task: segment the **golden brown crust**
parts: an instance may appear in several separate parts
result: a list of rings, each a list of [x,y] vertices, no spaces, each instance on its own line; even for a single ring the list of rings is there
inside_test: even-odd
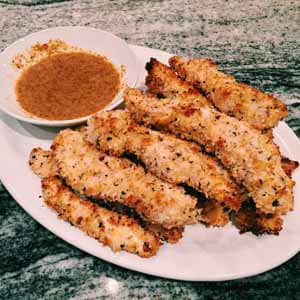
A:
[[[272,214],[266,215],[257,210],[253,201],[247,199],[243,204],[240,210],[236,213],[231,213],[231,219],[233,223],[240,231],[240,233],[248,232],[249,231],[255,234],[278,234],[281,230],[283,225],[283,221],[281,217]],[[288,176],[291,177],[294,170],[298,167],[299,163],[284,157],[282,157],[281,162],[283,169]]]
[[[128,152],[135,155],[146,167],[148,171],[152,172],[155,176],[174,184],[186,184],[203,193],[208,198],[214,199],[235,210],[239,210],[242,200],[242,195],[240,191],[240,187],[232,180],[231,176],[216,159],[203,153],[198,145],[190,142],[183,141],[173,136],[155,131],[137,124],[130,118],[130,114],[122,110],[115,110],[115,111],[100,113],[91,118],[88,122],[88,133],[90,141],[98,145],[103,151],[107,151],[112,155],[120,156]]]
[[[38,175],[43,178],[48,177],[53,177],[58,175],[58,171],[56,167],[55,161],[52,154],[52,151],[43,150],[42,148],[36,148],[31,152],[35,156],[31,165],[33,167],[33,171]],[[150,224],[143,222],[146,229],[151,231],[163,241],[170,243],[176,243],[182,236],[184,229],[183,227],[175,227],[168,229],[164,228],[159,224]]]
[[[245,121],[255,128],[263,130],[275,127],[279,121],[286,117],[288,112],[286,105],[272,95],[264,93],[245,84],[236,82],[233,76],[227,75],[217,70],[217,66],[211,59],[199,58],[188,60],[178,56],[174,56],[169,61],[172,69],[175,70],[180,77],[200,89],[215,106],[222,112],[241,120]]]
[[[108,245],[114,252],[122,250],[132,253],[137,254],[142,257],[149,257],[156,254],[160,246],[159,240],[155,234],[142,228],[135,219],[111,211],[101,207],[87,200],[83,200],[68,188],[62,184],[60,180],[54,177],[42,178],[42,185],[43,197],[46,204],[59,214],[60,217],[86,233],[90,236],[95,238],[105,245]]]
[[[192,85],[181,79],[167,66],[163,64],[154,58],[151,58],[149,62],[146,65],[146,69],[148,74],[145,80],[145,83],[151,93],[161,95],[165,97],[172,97],[184,92],[193,91],[197,91]],[[208,105],[209,103],[205,98],[204,102],[206,101]]]
[[[80,133],[68,129],[60,132],[56,137],[52,145],[53,154],[58,170],[60,177],[63,178],[68,185],[81,194],[114,202],[119,202],[134,209],[141,217],[151,223],[160,224],[167,228],[182,226],[188,224],[196,223],[200,212],[196,207],[197,202],[196,198],[185,194],[183,189],[162,181],[150,174],[145,172],[143,168],[125,159],[108,156],[98,151],[95,146],[85,141],[84,136]]]
[[[229,170],[238,183],[243,184],[255,200],[257,206],[263,213],[275,213],[282,214],[286,213],[293,208],[293,197],[292,190],[294,183],[284,172],[281,166],[281,158],[278,149],[269,137],[250,127],[244,122],[239,121],[202,104],[201,99],[198,103],[198,95],[191,92],[177,96],[172,99],[158,99],[154,97],[146,96],[136,89],[127,89],[124,98],[127,106],[132,116],[136,121],[155,126],[165,131],[171,132],[180,136],[185,139],[194,141],[204,145],[207,151],[214,153]]]
[[[281,157],[281,164],[284,171],[287,175],[287,176],[291,178],[292,174],[297,167],[299,166],[299,162],[291,160],[290,159],[285,157]]]
[[[32,150],[29,157],[29,165],[34,173],[39,176],[42,177],[46,177],[55,176],[57,173],[56,165],[54,164],[51,151],[46,151],[39,147],[32,149]]]
[[[278,234],[282,229],[283,221],[281,217],[276,215],[270,215],[264,214],[260,212],[256,209],[255,204],[251,201],[244,202],[241,208],[238,212],[231,215],[231,219],[233,223],[240,231],[240,233],[251,232],[257,235],[266,234]]]
[[[175,227],[168,229],[165,228],[158,224],[147,224],[146,227],[146,229],[156,234],[160,239],[161,240],[168,243],[174,244],[176,243],[182,238],[184,230],[184,227]]]
[[[211,199],[206,199],[206,202],[202,205],[198,202],[197,206],[201,207],[202,211],[197,220],[204,223],[208,226],[223,226],[227,224],[228,218],[228,213],[220,208],[224,204]],[[34,172],[42,177],[54,176],[58,175],[58,171],[51,151],[47,151],[40,148],[38,152],[36,152],[35,159],[35,167]],[[182,236],[183,228],[179,227],[175,227],[168,229],[163,227],[159,224],[150,224],[146,223],[146,228],[150,229],[164,241],[171,243],[176,243]],[[39,162],[46,163],[51,168],[44,169],[44,165]],[[47,174],[46,170],[55,170],[55,172],[52,171]],[[235,205],[236,209],[239,206]],[[43,169],[42,173],[40,169]],[[47,161],[44,160],[47,159]]]
[[[226,225],[229,221],[229,214],[230,209],[229,209],[220,203],[219,203],[214,200],[209,199],[200,205],[202,209],[201,218],[201,222],[208,226],[222,227]]]

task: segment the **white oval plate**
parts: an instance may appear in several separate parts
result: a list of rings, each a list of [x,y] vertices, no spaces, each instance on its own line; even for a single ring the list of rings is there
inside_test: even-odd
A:
[[[201,225],[187,226],[183,238],[176,245],[164,244],[156,256],[148,259],[124,252],[114,253],[109,248],[105,247],[76,228],[57,218],[56,214],[46,207],[43,202],[38,196],[41,195],[40,179],[32,173],[27,164],[28,156],[31,149],[38,146],[48,148],[56,130],[52,128],[40,127],[20,122],[2,114],[0,121],[0,141],[1,145],[0,166],[0,178],[8,190],[16,200],[31,216],[48,229],[69,243],[97,257],[120,266],[145,273],[173,279],[196,281],[218,281],[245,277],[261,273],[271,269],[283,263],[296,254],[300,248],[300,205],[299,201],[300,181],[300,171],[296,171],[293,176],[297,183],[295,187],[295,209],[284,218],[284,228],[279,236],[266,235],[257,237],[249,233],[240,235],[235,227],[229,225],[223,228],[206,228]],[[275,138],[285,156],[300,161],[300,144],[298,139],[287,125],[281,121],[279,127],[275,129]],[[170,55],[160,51],[142,47],[132,46],[138,59],[141,72],[139,87],[143,87],[145,73],[143,69],[146,62],[152,56],[166,63]]]
[[[30,116],[24,112],[16,100],[14,89],[15,83],[21,72],[12,66],[11,62],[14,56],[18,54],[23,53],[30,49],[36,42],[45,43],[52,39],[61,39],[71,46],[74,46],[89,50],[105,56],[120,70],[123,65],[126,71],[123,79],[123,83],[133,87],[136,83],[138,78],[138,71],[136,59],[134,53],[126,42],[111,33],[102,30],[86,27],[59,27],[47,29],[39,32],[33,33],[25,37],[20,39],[5,49],[0,55],[0,109],[9,115],[19,120],[34,124],[46,126],[69,126],[82,123],[90,117],[88,116],[70,120],[48,120]],[[110,104],[103,109],[110,110],[118,106],[122,101],[122,91],[120,91]]]

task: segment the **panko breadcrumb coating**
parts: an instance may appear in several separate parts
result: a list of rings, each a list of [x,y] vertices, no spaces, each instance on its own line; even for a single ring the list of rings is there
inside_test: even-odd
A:
[[[287,106],[278,99],[271,95],[262,92],[246,84],[237,82],[233,76],[227,75],[219,71],[216,64],[210,59],[204,58],[196,58],[188,60],[179,56],[173,56],[169,61],[171,68],[176,71],[180,77],[200,89],[213,104],[222,112],[248,123],[255,128],[260,130],[264,130],[276,127],[279,121],[286,117],[288,113]]]
[[[42,178],[42,190],[45,203],[55,211],[60,217],[86,233],[90,236],[95,238],[105,245],[108,245],[114,252],[124,250],[128,252],[137,254],[142,257],[149,257],[155,255],[159,249],[160,245],[159,240],[155,234],[142,228],[135,219],[109,210],[101,207],[87,200],[82,200],[79,196],[74,193],[58,179],[54,177]]]
[[[56,167],[55,161],[51,151],[45,150],[39,147],[40,148],[35,148],[31,151],[29,159],[29,164],[33,172],[37,175],[43,178],[49,177],[53,177],[58,176],[58,170]],[[179,241],[182,237],[183,232],[185,227],[175,227],[168,229],[159,224],[150,224],[144,221],[142,223],[143,228],[151,231],[163,241],[173,244]],[[121,213],[123,215],[127,215],[127,212],[123,210]],[[75,198],[76,194],[69,189],[68,193],[73,193]],[[102,202],[97,203],[101,206]],[[117,207],[110,207],[115,209]]]
[[[257,210],[253,201],[249,200],[244,202],[241,208],[236,212],[231,211],[230,213],[232,222],[240,231],[242,233],[250,231],[255,234],[279,234],[279,232],[282,228],[282,220],[279,216],[273,215],[268,215],[261,213]],[[40,148],[36,148],[31,151],[29,163],[33,171],[38,175],[42,177],[57,176],[57,169],[51,151],[47,151]],[[207,200],[201,202],[202,211],[201,214],[201,222],[209,226],[222,226],[226,225],[229,219],[224,207],[213,200]],[[177,227],[167,229],[158,224],[145,224],[147,230],[149,230],[156,234],[160,239],[169,243],[176,243],[182,236],[183,232],[183,228]],[[291,177],[293,172],[297,167],[299,163],[286,158],[282,158],[282,165],[284,170],[289,177]],[[74,193],[74,198],[76,194],[69,190],[70,193]]]
[[[73,189],[81,194],[98,199],[121,203],[133,209],[144,219],[151,223],[160,224],[167,228],[178,227],[188,224],[192,224],[196,223],[201,211],[196,208],[197,203],[197,199],[185,193],[184,189],[162,181],[150,174],[145,172],[143,168],[123,158],[117,158],[106,155],[97,150],[95,146],[86,142],[82,133],[67,129],[60,132],[56,137],[51,147],[58,170],[59,176]]]
[[[42,148],[33,148],[30,154],[29,164],[33,172],[37,175],[43,178],[53,176],[58,176],[58,170],[56,166],[52,151],[43,150]],[[198,201],[197,206],[201,206],[201,214],[198,218],[199,221],[206,224],[208,226],[225,226],[229,220],[227,211],[224,210],[224,204],[211,199],[206,199],[206,201]],[[176,243],[182,236],[184,228],[180,227],[165,228],[159,224],[149,224],[144,219],[143,223],[147,229],[153,231],[160,239],[169,243]],[[86,133],[86,130],[82,131],[82,132]]]
[[[256,209],[255,204],[252,200],[250,200],[243,202],[242,206],[237,213],[232,212],[231,216],[231,220],[236,227],[240,230],[240,233],[251,232],[257,235],[266,234],[273,234],[278,235],[283,227],[283,220],[280,216],[271,214],[265,214]],[[288,177],[291,177],[293,172],[298,166],[298,162],[283,157],[281,160],[281,163],[284,170]]]
[[[52,151],[47,151],[39,147],[32,149],[32,150],[29,156],[29,164],[33,172],[37,175],[43,178],[46,177],[52,177],[57,175],[58,171],[54,162]]]
[[[203,105],[202,100],[198,102],[198,94],[191,92],[185,93],[171,99],[159,99],[153,96],[145,95],[140,90],[127,88],[124,98],[127,107],[135,120],[178,135],[185,139],[194,141],[205,146],[206,151],[214,153],[229,170],[238,183],[244,185],[254,200],[258,209],[265,213],[271,213],[284,214],[293,208],[293,195],[292,190],[294,183],[284,172],[281,165],[281,157],[278,149],[269,137],[250,127],[246,123],[219,112],[210,107]]]
[[[176,74],[171,68],[160,62],[154,58],[151,58],[149,62],[146,65],[146,69],[148,73],[145,80],[145,83],[151,93],[166,97],[173,97],[179,94],[190,91],[197,92],[197,90],[189,83],[179,78]],[[204,97],[202,97],[205,104],[210,105],[210,102]]]
[[[239,187],[232,179],[230,175],[216,159],[203,153],[198,145],[181,140],[171,135],[158,132],[137,124],[130,118],[130,114],[122,110],[99,113],[88,120],[88,135],[91,142],[98,145],[99,149],[106,152],[107,151],[112,155],[121,156],[125,153],[130,153],[135,155],[145,166],[148,171],[152,172],[155,176],[174,184],[187,184],[205,195],[207,198],[214,199],[235,210],[239,210],[242,200],[242,195]]]

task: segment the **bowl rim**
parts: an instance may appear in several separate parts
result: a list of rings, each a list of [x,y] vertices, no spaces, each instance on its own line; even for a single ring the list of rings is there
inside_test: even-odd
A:
[[[126,45],[132,57],[134,62],[135,76],[134,82],[132,83],[133,87],[137,84],[139,77],[140,73],[138,68],[138,64],[136,56],[133,50],[129,46],[127,42],[111,32],[96,28],[92,27],[84,26],[54,26],[56,27],[51,27],[38,31],[33,32],[23,37],[18,39],[8,46],[0,53],[0,57],[6,54],[7,51],[14,47],[19,43],[26,39],[33,37],[34,35],[41,34],[57,30],[80,29],[84,29],[103,33],[111,36],[111,37],[120,41],[125,45]],[[0,110],[12,117],[16,119],[27,123],[51,127],[74,125],[82,123],[88,120],[94,113],[89,115],[78,118],[65,120],[51,120],[43,119],[38,117],[34,117],[26,116],[24,111],[24,116],[15,113],[5,107],[0,106]],[[112,110],[121,104],[123,101],[122,93],[123,94],[124,87],[121,87],[118,93],[110,103],[100,110],[96,112]],[[119,99],[117,100],[114,103],[114,99]]]

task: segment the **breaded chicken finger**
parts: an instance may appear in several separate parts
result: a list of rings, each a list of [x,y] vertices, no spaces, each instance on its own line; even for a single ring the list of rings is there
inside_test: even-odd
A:
[[[270,129],[277,126],[278,122],[287,116],[288,111],[286,105],[272,95],[264,93],[243,83],[236,82],[233,76],[227,75],[219,71],[216,64],[210,59],[202,58],[197,58],[189,60],[179,56],[173,56],[169,61],[171,68],[176,71],[180,77],[200,89],[217,108],[222,112],[241,120],[245,121],[255,128],[262,130]]]
[[[253,233],[258,235],[263,234],[278,234],[282,230],[283,222],[282,218],[280,216],[276,215],[265,214],[256,209],[255,204],[252,200],[248,200],[243,202],[242,206],[238,212],[231,214],[231,220],[236,227],[240,230],[240,233],[248,232],[249,231]],[[284,157],[282,157],[281,162],[283,169],[287,176],[291,178],[293,171],[298,167],[299,163]]]
[[[197,92],[197,90],[189,83],[185,81],[178,77],[174,71],[169,67],[155,59],[156,58],[151,58],[149,62],[147,63],[145,67],[148,73],[148,74],[145,80],[146,85],[152,93],[166,97],[172,97],[182,93],[190,91]],[[208,105],[210,105],[209,101],[203,97],[203,101]]]
[[[188,140],[192,140],[200,144],[203,144],[208,152],[213,152],[229,170],[238,183],[244,185],[260,210],[265,213],[273,213],[284,214],[293,208],[293,195],[292,190],[294,183],[284,172],[281,165],[281,158],[278,149],[269,137],[250,127],[245,123],[219,112],[197,100],[198,94],[190,92],[181,95],[172,99],[158,99],[152,96],[147,96],[136,89],[127,89],[124,97],[126,105],[132,116],[136,121],[155,126],[178,135]]]
[[[146,167],[151,172],[158,177],[171,183],[176,184],[186,184],[198,191],[204,194],[207,198],[214,199],[234,210],[238,210],[241,206],[242,198],[240,188],[232,179],[230,174],[219,164],[217,160],[203,153],[198,145],[181,140],[173,136],[155,131],[139,125],[132,120],[129,113],[122,110],[116,110],[114,111],[99,113],[88,120],[88,135],[91,142],[97,145],[104,151],[108,151],[112,155],[121,156],[125,153],[130,153],[135,155]]]
[[[155,234],[142,228],[135,219],[125,216],[101,207],[89,201],[80,199],[80,197],[73,193],[68,187],[64,186],[60,180],[54,177],[42,178],[42,185],[43,197],[46,204],[59,214],[60,217],[85,232],[90,236],[95,238],[104,244],[109,246],[114,252],[124,250],[128,252],[137,254],[142,257],[149,257],[156,254],[160,246],[159,240]]]
[[[162,181],[150,174],[146,173],[143,168],[127,160],[108,156],[98,151],[95,146],[84,140],[84,134],[67,129],[60,132],[56,137],[51,147],[58,170],[59,176],[73,189],[81,194],[91,197],[114,202],[119,202],[133,209],[144,219],[151,223],[160,224],[167,228],[176,227],[196,223],[201,211],[196,208],[197,203],[197,199],[186,194],[183,188],[177,187]]]

